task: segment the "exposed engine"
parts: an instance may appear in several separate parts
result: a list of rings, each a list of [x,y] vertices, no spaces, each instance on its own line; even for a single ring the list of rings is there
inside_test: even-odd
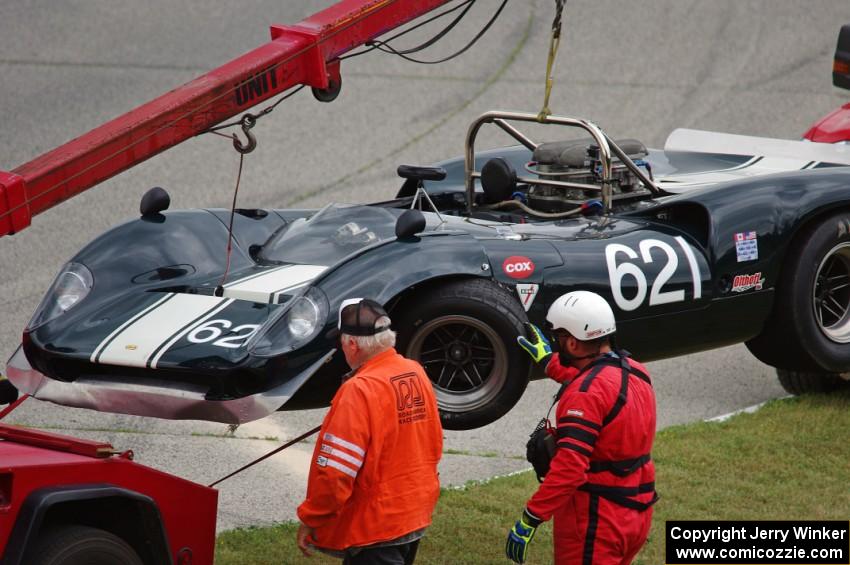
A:
[[[539,145],[533,154],[533,161],[527,165],[527,170],[542,179],[597,186],[601,188],[601,169],[598,146],[590,141],[573,141],[548,142]],[[528,187],[527,195],[528,205],[533,209],[548,212],[559,212],[573,208],[590,199],[599,199],[601,194],[600,190],[533,184]],[[638,177],[621,162],[615,159],[612,163],[612,198],[616,200],[619,195],[648,192]],[[631,139],[614,142],[633,160],[641,163],[647,152],[645,146],[639,141]]]
[[[491,159],[481,168],[481,181],[487,202],[494,208],[520,207],[528,212],[535,211],[542,215],[568,213],[577,209],[587,202],[602,199],[602,168],[599,156],[599,148],[592,139],[542,143],[533,151],[533,160],[525,165],[525,174],[519,175],[507,161],[501,158]],[[611,193],[613,202],[642,198],[650,193],[638,176],[616,157],[611,162]],[[643,143],[632,138],[614,142],[636,165],[645,168],[651,179],[651,171],[644,159],[648,153]]]

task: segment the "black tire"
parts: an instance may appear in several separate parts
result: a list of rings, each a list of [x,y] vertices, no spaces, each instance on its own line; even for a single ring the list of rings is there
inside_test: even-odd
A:
[[[455,430],[473,429],[493,422],[510,410],[520,398],[528,383],[531,366],[529,358],[516,344],[516,336],[521,334],[527,317],[517,298],[491,281],[480,279],[467,279],[448,282],[402,303],[394,315],[395,327],[400,329],[398,340],[400,353],[422,363],[434,386],[444,428]]]
[[[831,373],[796,371],[777,369],[777,375],[781,385],[787,392],[794,395],[798,395],[810,393],[827,393],[836,389],[841,382],[840,376]]]
[[[142,560],[129,544],[113,534],[104,530],[80,525],[67,525],[49,529],[39,536],[32,552],[26,562],[33,565],[143,565]]]
[[[761,335],[746,344],[760,360],[778,368],[802,374],[840,373],[850,371],[850,213],[842,212],[818,220],[798,234],[787,252],[777,292],[774,310]]]

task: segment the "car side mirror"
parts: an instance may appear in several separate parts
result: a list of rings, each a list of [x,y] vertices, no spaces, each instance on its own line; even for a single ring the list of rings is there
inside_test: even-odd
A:
[[[166,190],[160,187],[153,187],[146,192],[143,196],[140,203],[140,212],[142,216],[150,216],[161,212],[168,209],[170,205],[170,197]]]
[[[426,219],[421,211],[414,209],[409,209],[400,215],[396,223],[395,229],[396,237],[400,240],[410,239],[418,233],[421,233],[426,228]]]

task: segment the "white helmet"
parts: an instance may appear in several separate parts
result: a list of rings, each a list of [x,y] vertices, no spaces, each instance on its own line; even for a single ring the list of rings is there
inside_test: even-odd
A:
[[[546,319],[555,331],[559,329],[565,330],[578,340],[585,341],[592,340],[616,332],[616,326],[613,312],[607,301],[597,294],[589,291],[573,291],[559,297],[549,308]]]

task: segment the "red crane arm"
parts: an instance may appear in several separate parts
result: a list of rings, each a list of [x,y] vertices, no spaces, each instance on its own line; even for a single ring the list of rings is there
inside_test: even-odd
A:
[[[448,2],[444,0],[344,0],[292,26],[271,25],[271,41],[95,129],[8,172],[0,171],[0,236],[16,233],[30,225],[32,217],[145,160],[255,105],[299,84],[326,90],[333,81],[339,84],[339,56]]]

